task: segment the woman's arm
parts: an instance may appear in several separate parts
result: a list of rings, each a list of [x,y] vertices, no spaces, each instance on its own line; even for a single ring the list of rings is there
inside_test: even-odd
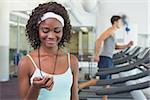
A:
[[[73,55],[71,55],[71,67],[73,75],[73,82],[71,90],[71,100],[78,100],[78,72],[79,74],[78,69],[78,59]]]
[[[43,88],[44,88],[50,91],[52,89],[53,85],[53,78],[50,78],[46,76],[43,78],[39,77],[35,77],[33,80],[32,84],[30,86],[29,82],[30,83],[29,79],[30,81],[30,68],[31,68],[30,66],[32,65],[30,61],[29,62],[27,57],[23,57],[19,63],[18,75],[19,85],[20,94],[21,100],[37,100],[39,93],[40,89]]]
[[[29,72],[29,66],[30,64],[27,57],[23,57],[20,61],[18,67],[18,73],[19,87],[19,91],[21,100],[32,100],[30,99],[35,100],[36,100],[38,96],[39,92],[39,89],[38,89],[32,86],[34,85],[31,85],[30,87],[29,80],[30,80],[29,77],[30,73],[29,75],[30,70]]]

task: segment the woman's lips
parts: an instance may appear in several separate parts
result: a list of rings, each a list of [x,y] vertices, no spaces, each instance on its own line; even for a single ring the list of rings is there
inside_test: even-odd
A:
[[[46,40],[46,43],[51,44],[55,44],[57,42],[53,40]]]

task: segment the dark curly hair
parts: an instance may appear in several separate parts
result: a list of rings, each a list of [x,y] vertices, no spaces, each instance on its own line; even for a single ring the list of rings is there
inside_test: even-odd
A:
[[[44,14],[47,12],[54,12],[54,13],[59,15],[63,17],[64,21],[63,34],[61,41],[58,44],[59,47],[64,47],[65,45],[65,44],[69,43],[70,37],[71,39],[72,31],[71,33],[72,26],[71,26],[69,17],[66,9],[62,5],[55,2],[49,2],[47,3],[39,4],[39,6],[32,10],[32,12],[26,26],[26,35],[32,47],[35,49],[39,47],[41,43],[39,36],[39,28],[38,23],[41,19],[41,18],[43,15]]]

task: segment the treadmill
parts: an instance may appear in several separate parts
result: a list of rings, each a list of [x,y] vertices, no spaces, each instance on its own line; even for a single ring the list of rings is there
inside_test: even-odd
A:
[[[141,49],[142,51],[142,48],[140,47],[136,47],[130,52],[129,53],[129,54],[123,57],[117,59],[113,59],[114,66],[115,65],[119,65],[125,63],[132,61],[131,60],[136,58],[140,52]]]
[[[127,97],[126,99],[130,99],[131,100],[132,98],[130,94],[130,97],[128,93],[128,97],[126,91],[127,92],[130,92],[136,90],[147,88],[149,87],[149,85],[150,81],[146,81],[146,82],[141,83],[128,86],[121,86],[118,88],[101,89],[100,90],[97,86],[95,90],[91,89],[93,90],[84,89],[81,93],[81,95],[79,95],[80,99],[81,100],[96,100],[96,98],[100,98],[103,95],[109,95],[110,98],[117,97],[117,94],[121,94],[121,98]],[[99,80],[97,83],[98,86],[113,85],[113,86],[117,84],[125,82],[131,80],[136,80],[136,79],[144,77],[149,75],[150,71],[149,69],[145,71],[142,72],[144,73],[140,73],[136,75],[125,77],[117,79],[105,80]],[[138,57],[138,62],[139,60],[143,61],[139,63],[139,65],[145,63],[145,61],[149,60],[149,56],[150,50],[149,48],[145,48],[140,54]],[[118,70],[118,72],[116,71],[115,73],[110,71],[109,73],[107,72],[104,74],[115,74],[120,72]],[[107,68],[109,69],[105,69],[106,72],[106,70],[108,71],[113,69]],[[124,95],[125,93],[125,97]],[[137,65],[136,66],[137,68]]]
[[[113,59],[121,58],[122,57],[128,54],[131,48],[129,47],[130,48],[126,48],[121,51],[114,54],[113,55]]]

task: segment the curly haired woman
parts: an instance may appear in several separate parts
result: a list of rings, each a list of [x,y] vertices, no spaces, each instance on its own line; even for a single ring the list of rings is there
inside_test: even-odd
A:
[[[31,45],[34,49],[20,60],[19,65],[18,73],[19,85],[20,95],[21,99],[26,100],[78,100],[78,62],[77,58],[73,55],[71,55],[68,53],[63,52],[62,47],[64,47],[66,43],[68,43],[71,37],[71,27],[69,18],[68,14],[66,10],[62,5],[55,2],[49,2],[47,3],[41,4],[33,10],[27,23],[26,28],[26,35]]]

